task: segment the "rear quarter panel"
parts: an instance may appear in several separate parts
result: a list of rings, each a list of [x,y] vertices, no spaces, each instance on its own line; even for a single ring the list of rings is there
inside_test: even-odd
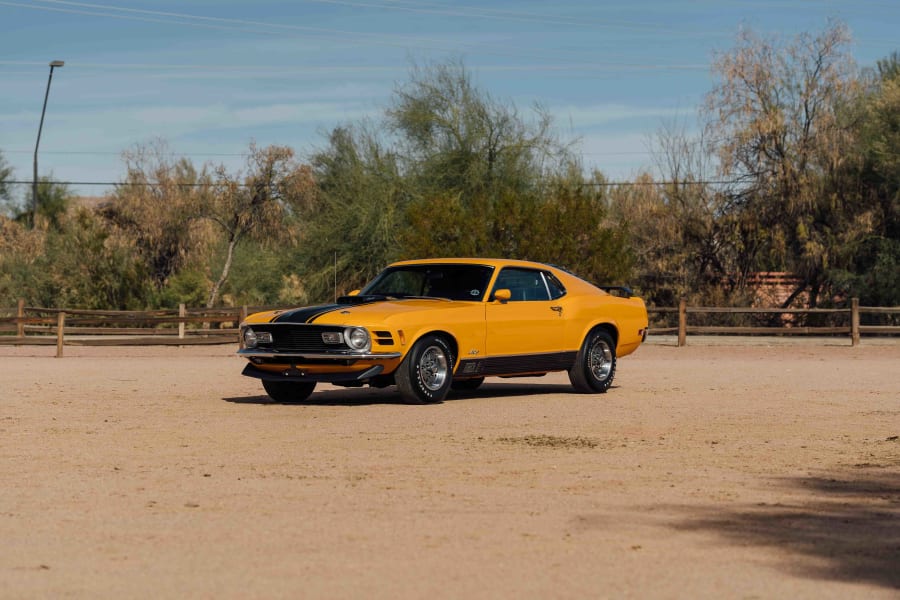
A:
[[[592,296],[573,298],[566,311],[569,315],[566,325],[565,341],[569,348],[578,349],[589,332],[596,327],[604,325],[613,327],[617,333],[617,356],[625,356],[637,349],[641,342],[648,323],[646,309],[643,301],[638,297],[622,298],[609,295],[599,296]]]

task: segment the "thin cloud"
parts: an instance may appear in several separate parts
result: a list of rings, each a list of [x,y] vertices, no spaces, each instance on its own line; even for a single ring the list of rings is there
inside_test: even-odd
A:
[[[603,104],[601,105],[575,106],[565,106],[551,107],[550,111],[562,122],[570,122],[575,128],[595,126],[634,119],[657,120],[685,115],[685,108],[665,107],[641,107],[622,104]]]

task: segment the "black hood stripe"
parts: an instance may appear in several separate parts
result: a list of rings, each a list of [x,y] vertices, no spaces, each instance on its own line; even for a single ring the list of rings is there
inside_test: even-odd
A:
[[[290,310],[280,314],[274,318],[271,322],[276,323],[309,323],[323,315],[342,308],[347,308],[347,305],[333,304],[321,305]]]
[[[385,300],[382,298],[365,301],[365,297],[357,297],[361,301],[339,303],[299,308],[287,311],[278,315],[269,322],[276,323],[313,323],[317,318],[340,309],[348,309],[357,306],[372,304]]]

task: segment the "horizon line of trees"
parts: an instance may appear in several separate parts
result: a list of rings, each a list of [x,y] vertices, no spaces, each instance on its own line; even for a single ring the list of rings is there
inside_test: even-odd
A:
[[[44,177],[38,185],[39,210],[32,223],[29,204],[12,194],[13,174],[0,153],[0,198],[7,210],[0,218],[0,306],[12,306],[22,295],[30,305],[141,310],[184,303],[195,306],[293,304],[325,301],[360,286],[393,260],[431,256],[489,256],[523,258],[566,266],[591,282],[632,285],[652,306],[674,306],[682,296],[699,305],[748,305],[754,301],[752,274],[761,271],[791,272],[799,282],[784,306],[833,306],[854,295],[867,305],[900,306],[900,54],[895,53],[868,69],[857,69],[847,50],[851,39],[842,23],[831,23],[824,31],[787,40],[742,31],[732,49],[718,56],[713,65],[714,83],[699,114],[700,132],[691,134],[683,123],[664,124],[654,139],[660,180],[646,172],[623,184],[608,181],[601,172],[585,173],[574,149],[557,138],[550,115],[539,105],[523,111],[478,87],[461,61],[413,66],[408,81],[398,84],[383,118],[338,125],[305,164],[287,146],[250,147],[244,167],[236,170],[171,157],[163,140],[137,146],[124,153],[125,177],[98,207],[78,206],[67,188]]]

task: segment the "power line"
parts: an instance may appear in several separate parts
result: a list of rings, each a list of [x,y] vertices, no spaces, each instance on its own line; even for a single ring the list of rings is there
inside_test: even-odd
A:
[[[197,188],[204,187],[213,187],[219,184],[211,183],[170,183],[148,182],[108,182],[86,181],[49,181],[43,180],[38,183],[48,183],[52,185],[79,186],[120,186],[143,187],[159,187],[169,185],[177,187],[193,187]],[[34,181],[15,180],[11,181],[6,181],[7,184],[28,185],[33,185]],[[236,184],[240,187],[248,187],[248,184]]]
[[[246,157],[251,155],[247,152],[241,153],[216,153],[196,152],[182,153],[172,152],[160,153],[165,156],[183,158],[195,156],[214,157]],[[41,150],[41,154],[64,155],[109,156],[121,156],[124,151],[67,151]],[[1,149],[0,153],[5,154],[31,154],[34,150],[11,150]]]
[[[170,152],[161,154],[170,157],[186,158],[193,157],[246,157],[251,155],[247,152],[237,153],[186,152],[184,153]],[[63,155],[86,156],[121,156],[124,151],[69,151],[41,150],[41,155]],[[580,154],[584,156],[650,156],[658,153],[657,151],[619,151],[597,152],[581,152]],[[0,153],[5,154],[32,154],[33,150],[16,149],[12,150],[0,149]]]
[[[579,185],[583,187],[625,187],[674,185],[681,186],[714,185],[729,185],[743,182],[735,180],[705,180],[675,181],[669,180],[667,181],[617,181],[595,182],[585,182]],[[80,186],[119,186],[142,187],[158,187],[167,186],[199,188],[204,187],[214,187],[221,184],[213,183],[170,183],[148,182],[118,182],[78,181],[49,181],[43,180],[39,183],[49,183],[53,185]],[[33,181],[27,180],[12,180],[4,183],[19,185],[33,185]],[[250,184],[238,184],[239,187],[249,187]]]
[[[404,37],[395,42],[380,34],[294,25],[280,24],[179,13],[125,8],[108,5],[92,4],[51,0],[38,0],[44,2],[53,2],[81,8],[69,8],[5,1],[0,1],[0,5],[29,9],[97,17],[191,27],[223,31],[237,31],[267,36],[275,34],[298,33],[320,36],[337,36],[343,39],[349,38],[355,41],[362,37],[385,45],[408,48],[412,42],[434,44],[440,41],[421,38]],[[450,52],[451,48],[436,46],[431,48]],[[96,12],[99,11],[119,11],[117,12]]]
[[[467,6],[446,6],[418,2],[411,5],[402,3],[387,4],[378,2],[342,0],[304,0],[304,2],[401,11],[456,17],[530,22],[534,23],[597,27],[607,29],[642,31],[681,35],[691,37],[703,36],[718,37],[729,37],[728,32],[682,30],[647,22],[617,21],[579,16],[568,17],[555,12],[548,14]],[[40,3],[69,6],[90,9],[107,10],[153,16],[249,25],[346,34],[351,32],[304,26],[295,26],[255,21],[172,12],[129,8],[115,5],[78,2],[71,0],[35,0]]]
[[[89,69],[126,70],[142,69],[147,70],[197,71],[212,72],[269,72],[280,76],[286,73],[385,73],[405,70],[402,66],[362,65],[338,65],[334,66],[322,65],[283,66],[243,64],[239,65],[187,64],[137,63],[92,63],[67,60],[67,66]],[[604,72],[615,73],[653,71],[706,71],[710,68],[709,64],[699,63],[668,64],[662,63],[631,63],[619,62],[599,63],[555,64],[481,65],[472,68],[481,72],[574,72],[581,74],[588,72]],[[45,61],[8,61],[0,60],[0,65],[9,66],[45,66]]]
[[[460,52],[460,46],[447,46],[440,40],[402,36],[387,37],[381,34],[344,30],[216,17],[172,12],[125,8],[111,5],[80,3],[61,0],[37,0],[43,2],[84,8],[71,8],[14,2],[3,0],[0,4],[13,7],[98,17],[227,31],[237,31],[267,36],[302,33],[308,35],[332,37],[343,41],[350,40],[355,43],[367,41],[393,47],[408,49],[412,46],[425,49],[456,53]],[[526,56],[520,53],[487,50],[482,52],[490,55],[519,58]],[[532,54],[531,58],[544,58]],[[99,11],[118,11],[116,12],[96,12]]]
[[[412,45],[420,48],[459,53],[461,48],[458,44],[448,48],[445,41],[428,38],[404,36],[386,36],[382,34],[326,28],[266,22],[174,12],[129,8],[112,5],[77,2],[66,0],[35,0],[41,4],[1,0],[0,5],[29,9],[106,18],[173,25],[265,35],[305,33],[311,35],[331,37],[343,40],[350,39],[355,42],[366,41],[407,49]],[[488,55],[517,58],[546,58],[546,56],[529,55],[518,52],[506,52],[488,49],[480,51]],[[612,28],[627,28],[633,25],[612,24],[604,22],[596,26]],[[680,32],[668,30],[672,33],[681,33],[692,38],[700,34],[693,32]],[[572,61],[569,69],[586,63]],[[483,13],[471,13],[471,16],[485,17]],[[509,11],[489,11],[504,14],[513,14]],[[537,13],[521,13],[533,17],[538,17]],[[646,24],[640,26],[653,27]]]
[[[466,6],[445,6],[418,2],[409,6],[402,3],[386,4],[382,3],[344,0],[304,0],[305,2],[367,8],[371,8],[455,17],[483,19],[506,20],[534,23],[598,27],[609,29],[620,29],[692,36],[727,37],[729,33],[688,31],[669,28],[646,22],[620,21],[610,21],[605,19],[587,18],[579,16],[568,17],[557,13],[547,14]]]

